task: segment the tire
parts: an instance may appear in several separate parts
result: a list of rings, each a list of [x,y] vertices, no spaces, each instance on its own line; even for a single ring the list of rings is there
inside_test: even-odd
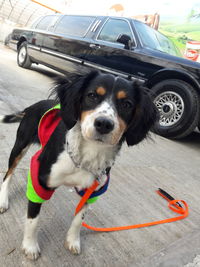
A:
[[[199,118],[199,96],[196,90],[189,84],[181,80],[171,79],[160,82],[151,88],[154,103],[158,109],[160,114],[160,119],[156,124],[153,130],[156,133],[162,136],[173,139],[179,139],[184,137],[188,135],[195,129],[198,124]]]
[[[17,57],[17,61],[18,65],[19,66],[23,68],[30,68],[32,63],[30,58],[28,54],[27,47],[27,42],[23,42],[18,49]]]

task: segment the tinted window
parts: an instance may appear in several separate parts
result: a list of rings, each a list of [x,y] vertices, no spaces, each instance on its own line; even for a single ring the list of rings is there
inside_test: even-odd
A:
[[[92,22],[93,23],[95,19],[95,17],[79,16],[64,16],[58,24],[55,30],[55,32],[61,34],[65,34],[74,36],[78,36],[83,37],[87,32]]]
[[[127,21],[123,20],[115,19],[109,19],[104,26],[99,35],[97,39],[112,42],[116,42],[116,41],[119,36],[119,35],[124,34],[129,35],[131,38],[132,40],[132,33],[129,25]]]
[[[172,55],[179,56],[180,56],[180,53],[171,40],[157,31],[146,25],[138,21],[134,21],[135,25],[136,28],[141,40],[142,40],[142,44],[146,47],[156,50],[158,50]]]
[[[39,22],[35,28],[38,29],[43,30],[47,30],[50,25],[54,22],[54,20],[58,19],[57,18],[56,16],[50,15],[51,16],[46,16],[39,21]]]

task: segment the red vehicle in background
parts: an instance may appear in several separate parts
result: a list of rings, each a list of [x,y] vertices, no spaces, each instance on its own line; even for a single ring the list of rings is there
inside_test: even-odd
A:
[[[200,41],[188,41],[186,44],[186,49],[184,55],[185,58],[188,59],[195,61],[200,63]]]

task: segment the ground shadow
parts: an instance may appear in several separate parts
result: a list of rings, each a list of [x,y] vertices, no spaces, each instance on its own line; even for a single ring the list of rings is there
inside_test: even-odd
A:
[[[194,147],[200,149],[200,133],[195,131],[193,132],[189,135],[188,136],[183,138],[179,140],[175,140],[178,142],[186,145],[187,146]]]

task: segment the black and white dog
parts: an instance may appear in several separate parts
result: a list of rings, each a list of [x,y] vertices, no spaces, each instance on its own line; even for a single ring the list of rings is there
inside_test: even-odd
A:
[[[4,116],[1,117],[1,122],[8,122],[21,121],[17,133],[17,137],[9,159],[9,167],[2,184],[0,194],[0,213],[5,212],[8,208],[9,204],[8,197],[8,191],[12,174],[16,166],[31,144],[39,142],[38,135],[38,125],[41,118],[46,111],[54,106],[59,101],[61,105],[60,115],[62,119],[59,123],[39,158],[40,163],[39,176],[39,182],[41,186],[47,189],[54,189],[61,185],[74,186],[80,189],[90,187],[93,183],[95,178],[98,176],[103,184],[107,176],[102,175],[102,171],[110,168],[114,163],[115,158],[124,141],[129,147],[137,144],[147,136],[148,132],[155,122],[157,117],[157,111],[146,89],[137,83],[109,74],[103,74],[95,71],[85,76],[78,76],[70,80],[65,79],[59,80],[55,89],[58,100],[45,100],[37,103],[25,109],[22,113]],[[28,258],[33,259],[37,259],[40,253],[40,249],[37,240],[36,228],[38,221],[41,203],[28,202],[28,211],[22,247]],[[85,205],[83,209],[75,216],[66,237],[65,245],[73,254],[80,254],[80,230],[85,211],[88,205]]]

